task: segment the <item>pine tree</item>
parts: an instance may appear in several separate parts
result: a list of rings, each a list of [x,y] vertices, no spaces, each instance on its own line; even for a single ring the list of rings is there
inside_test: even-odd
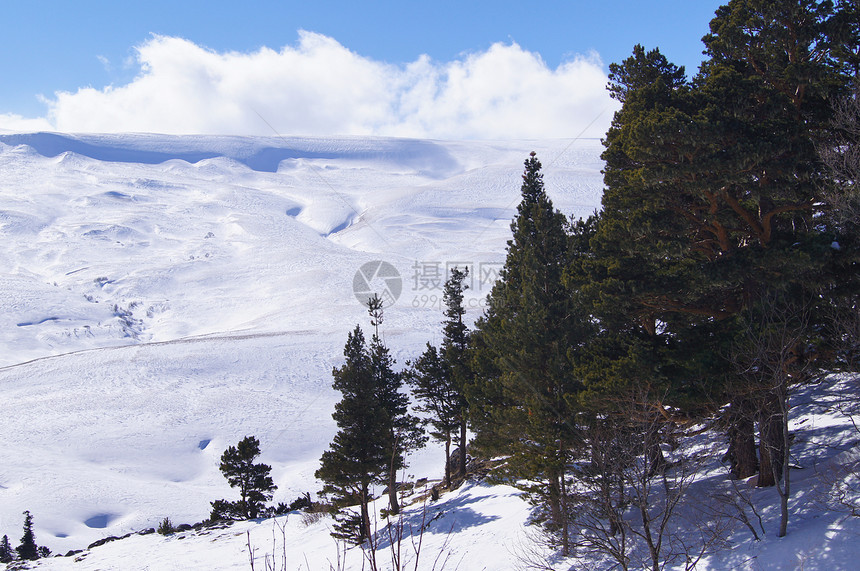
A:
[[[254,436],[247,436],[236,445],[227,448],[221,457],[220,469],[230,486],[239,489],[241,499],[234,502],[223,500],[212,502],[213,510],[212,519],[219,519],[224,516],[242,519],[253,519],[265,514],[265,503],[271,500],[273,493],[277,488],[270,475],[271,466],[253,461],[260,455],[260,443]]]
[[[369,351],[375,395],[384,414],[388,429],[388,435],[386,441],[388,477],[389,513],[395,515],[401,512],[397,495],[397,473],[406,467],[405,457],[406,453],[422,446],[426,441],[420,420],[408,412],[409,396],[401,390],[403,383],[403,375],[394,369],[396,363],[379,335],[379,327],[383,322],[383,309],[381,299],[375,294],[368,301],[368,311],[375,331],[369,346]]]
[[[332,415],[339,429],[327,451],[323,453],[320,464],[315,476],[324,482],[323,494],[332,498],[337,508],[358,504],[360,512],[357,516],[341,514],[333,536],[361,543],[371,536],[371,524],[369,508],[371,486],[381,482],[389,474],[391,425],[388,412],[380,402],[373,362],[360,326],[349,334],[344,350],[345,364],[333,370],[333,388],[343,394]]]
[[[412,393],[421,404],[417,409],[427,414],[429,421],[433,428],[429,435],[445,444],[445,485],[450,489],[452,480],[450,456],[452,436],[459,427],[458,415],[460,410],[458,394],[451,381],[451,371],[435,346],[427,343],[425,351],[413,362],[407,362],[406,379],[412,388]]]
[[[444,286],[443,299],[446,305],[441,354],[449,369],[452,389],[457,402],[455,416],[459,430],[458,450],[459,454],[457,479],[466,478],[467,462],[467,438],[468,402],[465,397],[466,389],[474,382],[474,374],[471,363],[469,330],[464,322],[465,308],[463,302],[463,295],[468,286],[463,283],[468,276],[468,267],[461,271],[455,266]]]
[[[747,316],[769,312],[770,300],[779,299],[789,307],[807,306],[807,299],[820,299],[834,278],[831,267],[848,254],[829,247],[835,236],[823,223],[821,189],[827,175],[815,151],[814,141],[827,137],[832,109],[830,102],[845,91],[857,66],[845,52],[858,52],[856,5],[841,2],[748,0],[731,2],[719,9],[704,40],[710,58],[697,79],[706,102],[703,113],[712,127],[707,136],[724,149],[703,160],[702,168],[713,171],[711,189],[720,189],[716,194],[718,216],[726,234],[725,247],[719,248],[722,260],[735,259],[732,271],[740,285],[728,299],[733,300],[735,330],[744,332]],[[733,394],[733,405],[752,410],[760,432],[758,485],[773,485],[781,481],[788,448],[781,436],[786,419],[778,390],[762,390],[761,382],[752,387],[742,375]],[[797,347],[810,347],[821,328],[822,311],[811,308],[804,340]],[[798,369],[791,375],[793,384],[805,381],[811,371]],[[751,404],[736,396],[751,393],[760,395]],[[797,352],[797,348],[783,347],[776,353]],[[705,266],[711,276],[718,264],[712,263]],[[775,378],[765,383],[776,387],[781,383]],[[751,438],[739,432],[748,446]],[[751,457],[749,451],[734,456]],[[853,12],[854,25],[847,25]],[[818,365],[827,367],[823,357]]]
[[[435,430],[431,435],[445,444],[445,486],[450,487],[452,483],[451,458],[452,434],[459,432],[459,473],[455,476],[460,479],[465,477],[466,459],[468,402],[465,397],[465,388],[473,382],[469,351],[469,332],[463,321],[465,310],[463,303],[463,293],[467,286],[463,282],[468,275],[468,269],[460,270],[455,267],[445,284],[443,298],[446,304],[445,319],[443,326],[443,341],[441,351],[429,343],[420,357],[406,371],[407,379],[412,386],[414,396],[423,403],[420,409],[430,415],[429,420]]]
[[[695,244],[691,245],[687,212],[700,212],[693,196],[700,177],[694,172],[702,150],[697,147],[702,127],[695,122],[697,99],[683,69],[672,64],[657,49],[648,51],[638,44],[629,58],[610,67],[610,93],[623,105],[615,115],[605,141],[603,211],[582,226],[583,237],[579,240],[577,266],[568,268],[569,286],[583,296],[599,329],[577,360],[577,370],[587,388],[578,399],[593,415],[623,415],[630,394],[649,396],[653,410],[680,409],[691,416],[708,409],[708,384],[717,383],[726,364],[714,362],[711,323],[722,316],[709,305],[713,299],[702,296]],[[644,418],[626,423],[633,433],[645,439],[651,465],[658,469],[663,463],[657,431],[638,431],[638,427],[653,427],[654,419]],[[688,316],[706,316],[704,324]]]
[[[835,251],[829,247],[833,237],[820,217],[822,168],[812,142],[825,134],[830,114],[828,100],[844,90],[856,59],[857,34],[856,9],[844,2],[733,0],[718,10],[705,41],[709,57],[692,83],[655,50],[647,53],[638,45],[631,59],[611,68],[612,94],[623,103],[606,138],[604,207],[594,243],[599,254],[597,310],[616,315],[622,328],[625,315],[635,317],[642,331],[675,357],[660,358],[661,367],[673,363],[711,394],[722,393],[732,403],[727,416],[735,474],[744,478],[757,470],[749,414],[763,427],[762,436],[775,433],[765,423],[783,421],[772,403],[750,398],[750,388],[739,374],[727,379],[731,363],[707,355],[727,355],[744,328],[744,315],[758,310],[756,305],[775,296],[795,295],[794,306],[828,288]],[[770,451],[786,454],[773,442],[760,449],[764,466],[782,464],[781,459],[771,462]],[[773,483],[772,471],[764,467],[759,479],[761,485]],[[813,311],[809,333],[820,327],[820,312]]]
[[[512,227],[513,238],[508,243],[506,262],[488,298],[488,309],[475,327],[475,361],[479,374],[468,396],[475,410],[476,445],[490,452],[510,454],[507,466],[513,476],[542,482],[529,490],[545,510],[547,526],[560,535],[563,552],[569,551],[565,472],[576,436],[570,397],[579,389],[567,352],[581,341],[577,336],[581,323],[571,306],[571,297],[562,282],[568,251],[565,217],[554,208],[544,189],[540,163],[533,152],[525,162],[521,200]]]
[[[14,560],[15,553],[11,547],[9,539],[7,535],[4,535],[0,541],[0,563],[8,563]]]
[[[682,386],[686,392],[685,413],[695,415],[697,406],[690,401],[692,389],[702,395],[716,394],[726,388],[724,371],[730,369],[730,363],[712,356],[727,354],[734,332],[729,319],[739,311],[744,295],[739,288],[752,282],[744,276],[749,262],[746,256],[727,255],[735,246],[727,226],[734,213],[720,209],[712,177],[721,162],[702,168],[714,158],[715,146],[707,141],[713,128],[703,113],[708,98],[685,79],[682,69],[671,64],[658,50],[647,51],[637,45],[631,58],[611,66],[612,93],[622,104],[605,139],[605,192],[595,240],[596,259],[591,265],[596,310],[604,325],[604,336],[626,331],[628,344],[638,337],[659,352],[669,351],[669,344],[675,345],[682,367],[674,379],[652,377],[648,382],[665,392]],[[749,445],[751,440],[742,428],[749,428],[735,411],[751,407],[741,399],[732,408],[730,456],[737,476],[746,477],[757,468],[756,460],[737,444]],[[637,353],[617,348],[613,359],[627,359]],[[666,356],[651,366],[660,372],[668,360]],[[618,382],[603,372],[603,385],[610,386]],[[698,403],[700,411],[708,408],[707,397]]]
[[[22,512],[25,516],[24,527],[24,531],[20,544],[16,549],[17,554],[19,559],[24,560],[35,560],[39,558],[38,546],[35,541],[35,537],[33,529],[33,518],[29,511]]]

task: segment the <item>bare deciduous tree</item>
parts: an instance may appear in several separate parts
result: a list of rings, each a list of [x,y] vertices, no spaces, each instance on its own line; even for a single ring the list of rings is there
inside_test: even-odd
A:
[[[691,570],[707,554],[725,543],[728,519],[703,510],[699,500],[691,498],[689,492],[711,451],[693,452],[679,445],[671,451],[662,449],[683,436],[683,432],[660,412],[661,406],[646,389],[630,391],[616,407],[617,412],[594,423],[590,429],[591,459],[580,466],[576,474],[571,501],[574,526],[578,533],[573,540],[577,554],[608,558],[621,569],[648,569],[658,571],[677,564]]]
[[[842,224],[847,223],[854,225],[860,224],[860,189],[857,184],[860,179],[860,149],[857,144],[860,139],[860,84],[857,84],[851,94],[835,102],[832,126],[835,135],[833,139],[819,145],[818,150],[830,173],[822,195],[830,207],[835,220]]]
[[[758,302],[746,315],[742,335],[733,348],[733,362],[737,372],[744,381],[748,395],[758,406],[754,412],[755,422],[759,425],[760,439],[759,453],[760,459],[759,486],[775,485],[780,499],[780,523],[778,537],[786,536],[789,512],[788,505],[791,492],[790,467],[789,398],[796,385],[811,382],[815,371],[814,354],[810,346],[812,301],[810,295],[789,296],[783,293],[768,293],[761,296]]]

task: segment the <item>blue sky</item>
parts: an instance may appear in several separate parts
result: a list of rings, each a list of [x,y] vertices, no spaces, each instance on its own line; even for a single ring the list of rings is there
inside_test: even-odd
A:
[[[577,79],[561,67],[580,59],[605,72],[609,63],[627,57],[635,43],[659,47],[672,61],[694,72],[701,60],[701,38],[708,30],[708,22],[721,2],[710,0],[668,0],[647,2],[640,0],[497,2],[407,2],[294,2],[154,1],[144,2],[31,0],[4,3],[0,75],[4,83],[0,95],[0,127],[14,128],[14,119],[61,130],[106,130],[110,127],[182,132],[227,131],[257,133],[259,125],[246,129],[262,109],[319,101],[319,93],[308,87],[297,96],[261,102],[258,93],[273,86],[259,87],[254,95],[230,89],[226,77],[236,70],[242,81],[259,81],[266,73],[247,76],[245,70],[258,64],[263,47],[286,57],[266,59],[276,75],[284,74],[277,89],[319,80],[313,76],[292,77],[287,67],[304,63],[327,67],[329,60],[299,35],[301,29],[336,43],[343,51],[328,50],[330,56],[341,61],[348,51],[357,61],[331,67],[358,83],[381,81],[398,94],[386,109],[364,109],[360,114],[345,115],[336,108],[350,99],[325,97],[339,119],[319,124],[283,117],[282,128],[302,134],[377,134],[478,137],[498,135],[492,128],[484,134],[482,124],[504,121],[514,113],[509,109],[496,109],[495,114],[480,120],[475,106],[507,96],[488,92],[511,85],[490,76],[495,68],[502,77],[521,68],[534,70],[537,86],[549,91],[574,84],[601,90],[597,78]],[[237,113],[232,123],[223,118],[212,122],[163,116],[171,101],[187,96],[187,110],[203,106],[209,114],[230,112],[228,103],[255,108],[253,113]],[[179,88],[169,70],[202,69],[221,78],[219,84]],[[226,61],[203,63],[194,47],[229,60],[229,54],[248,56],[231,69]],[[584,114],[596,115],[601,95],[586,105],[584,95],[578,95]],[[403,111],[403,105],[420,106],[424,100],[436,107],[433,112]],[[552,113],[570,114],[570,105],[545,112],[547,125],[553,125]],[[467,88],[454,82],[456,73],[474,79]],[[415,76],[423,71],[436,77],[432,86]],[[359,94],[366,108],[374,94],[372,88]],[[149,105],[163,91],[174,99]],[[332,84],[328,89],[350,91],[350,83]],[[453,125],[474,119],[461,134]],[[527,129],[513,127],[514,135],[531,136]],[[184,44],[159,43],[163,38],[182,39]],[[453,102],[452,97],[465,89],[472,91]],[[219,93],[221,106],[212,102],[212,93]],[[538,100],[529,97],[526,102],[543,107]],[[128,117],[135,105],[139,118]],[[147,85],[135,83],[149,74]],[[101,121],[85,116],[105,114]],[[420,60],[430,67],[414,68]],[[493,45],[508,47],[494,52]],[[523,81],[533,78],[526,70]]]

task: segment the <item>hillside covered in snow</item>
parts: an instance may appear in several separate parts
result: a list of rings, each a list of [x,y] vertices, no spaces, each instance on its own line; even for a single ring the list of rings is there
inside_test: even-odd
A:
[[[474,319],[501,263],[518,195],[522,161],[534,148],[546,159],[548,184],[561,209],[583,216],[600,205],[599,142],[445,143],[413,140],[174,137],[148,135],[76,136],[43,133],[0,136],[0,255],[2,259],[0,310],[3,463],[0,467],[0,531],[15,539],[23,509],[34,513],[38,540],[60,553],[103,537],[151,527],[167,515],[176,522],[196,522],[208,516],[210,501],[231,492],[217,468],[221,451],[246,435],[257,435],[279,489],[274,501],[288,501],[319,486],[312,474],[334,431],[331,369],[340,362],[347,332],[368,319],[354,292],[355,275],[368,262],[386,261],[400,272],[400,298],[386,311],[385,338],[401,365],[440,333],[442,281],[449,265],[472,266],[476,277],[469,294],[469,316]],[[418,469],[439,471],[443,454],[433,447],[412,463]]]
[[[155,527],[166,516],[176,523],[196,523],[209,516],[210,501],[233,494],[217,467],[223,450],[247,435],[256,435],[278,488],[274,503],[319,491],[313,473],[336,428],[330,414],[340,395],[331,388],[331,370],[340,364],[347,331],[369,319],[357,296],[370,284],[397,298],[386,310],[382,333],[400,366],[418,355],[427,341],[439,342],[444,277],[452,266],[471,268],[466,315],[474,321],[502,263],[519,196],[523,160],[534,150],[542,162],[547,192],[559,210],[577,218],[599,209],[602,184],[599,141],[441,142],[428,140],[205,137],[145,135],[72,135],[40,133],[0,135],[0,428],[0,533],[18,541],[24,509],[34,514],[37,541],[57,553],[83,549],[94,541]],[[798,396],[796,509],[787,538],[775,539],[775,491],[757,490],[753,499],[763,517],[762,542],[754,542],[740,526],[722,553],[703,560],[700,568],[851,569],[860,525],[831,506],[820,482],[839,480],[838,466],[853,463],[858,435],[839,405],[843,385],[832,379]],[[361,552],[342,553],[329,535],[330,520],[306,521],[295,513],[278,519],[239,523],[222,529],[130,537],[73,556],[40,561],[45,569],[248,569],[250,548],[262,569],[265,557],[287,561],[286,569],[327,569],[343,556],[346,569],[363,568]],[[513,487],[472,482],[432,503],[416,502],[405,511],[406,522],[427,528],[420,569],[442,568],[440,552],[451,569],[519,569],[541,552],[532,542],[528,506]],[[432,443],[412,457],[406,479],[440,478],[445,458],[440,446]],[[717,453],[700,493],[727,485]],[[402,547],[408,562],[416,557],[411,543]],[[377,275],[383,262],[397,274]]]

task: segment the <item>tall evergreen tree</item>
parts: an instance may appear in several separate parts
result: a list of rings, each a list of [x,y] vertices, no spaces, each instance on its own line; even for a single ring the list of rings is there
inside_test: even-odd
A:
[[[241,519],[253,519],[262,515],[265,511],[265,503],[271,500],[273,493],[277,488],[270,475],[271,467],[265,464],[253,462],[260,455],[260,445],[259,440],[252,436],[247,436],[236,445],[227,448],[221,457],[220,470],[232,488],[238,488],[240,493],[240,500],[232,503],[222,499],[212,503],[213,508],[212,519],[219,519],[226,516]]]
[[[343,394],[332,415],[339,429],[328,449],[322,456],[319,468],[314,475],[324,482],[323,494],[331,497],[338,508],[359,504],[359,515],[341,514],[333,536],[360,543],[369,538],[372,530],[369,509],[372,485],[382,482],[389,473],[391,427],[388,413],[378,397],[377,377],[374,373],[374,364],[360,326],[349,334],[344,350],[345,364],[333,370],[333,388]]]
[[[812,142],[827,128],[828,99],[845,88],[849,66],[845,41],[856,47],[856,26],[846,25],[847,2],[733,0],[718,10],[705,42],[710,58],[691,84],[656,51],[647,53],[637,46],[631,59],[613,68],[611,92],[623,103],[607,136],[604,207],[596,243],[603,259],[598,288],[605,307],[624,307],[622,314],[635,315],[646,332],[689,349],[704,345],[717,355],[725,355],[743,327],[742,315],[773,292],[794,293],[804,299],[830,279],[827,269],[836,253],[829,245],[834,237],[820,224],[818,183],[823,173]],[[719,392],[720,383],[729,401],[730,451],[737,476],[747,476],[756,471],[750,416],[759,422],[782,422],[778,415],[766,415],[766,402],[751,402],[740,378],[719,380],[730,363],[706,358],[707,353],[693,351],[700,363],[687,359],[683,366],[698,370],[711,394]],[[769,451],[780,449],[773,444],[761,448],[762,460],[770,463]],[[770,470],[761,470],[760,484],[773,483]],[[766,428],[761,435],[777,432]]]
[[[703,113],[711,127],[708,134],[718,149],[701,165],[714,173],[709,185],[715,198],[716,213],[702,218],[723,229],[726,237],[718,252],[740,285],[728,299],[733,300],[735,328],[744,330],[744,315],[768,312],[767,301],[779,297],[789,306],[805,306],[807,299],[820,299],[834,277],[831,269],[849,252],[840,252],[830,247],[835,234],[822,223],[821,181],[827,175],[815,150],[815,141],[827,137],[832,113],[831,101],[846,90],[856,69],[858,40],[856,3],[807,0],[791,1],[735,0],[720,8],[711,23],[711,33],[704,38],[709,58],[697,79],[706,103]],[[744,405],[743,393],[759,390],[740,379],[740,391],[733,391],[733,407],[752,409],[760,428],[759,485],[772,485],[780,481],[788,452],[786,444],[779,442],[787,419],[780,411],[779,391],[766,391],[753,403]],[[809,347],[821,328],[821,308],[811,308],[804,340],[798,340],[798,347]],[[799,348],[783,347],[776,353],[797,352]],[[791,376],[795,383],[803,377],[796,371]],[[747,446],[751,440],[748,433],[742,437]],[[826,359],[821,358],[818,365],[827,367]],[[718,264],[711,263],[705,269],[717,268]],[[779,385],[776,378],[766,384]],[[750,457],[749,451],[736,456]]]
[[[423,446],[426,440],[420,420],[408,412],[409,396],[401,390],[403,382],[403,374],[394,370],[395,360],[391,357],[390,352],[378,335],[373,335],[369,348],[377,400],[384,415],[387,432],[385,443],[387,463],[389,506],[389,513],[396,515],[400,510],[397,494],[397,473],[406,467],[405,457],[407,453]]]
[[[453,387],[450,369],[435,346],[427,343],[425,351],[413,362],[407,363],[406,379],[412,388],[412,393],[420,403],[418,410],[427,414],[429,422],[433,428],[429,435],[445,444],[445,485],[450,488],[452,480],[450,456],[452,437],[459,427],[458,417],[460,410],[459,394]]]
[[[441,351],[428,343],[425,351],[406,371],[407,378],[412,386],[414,395],[423,403],[421,410],[430,414],[429,419],[435,430],[431,435],[445,443],[445,478],[446,488],[452,485],[451,452],[452,434],[459,432],[458,480],[466,476],[467,428],[468,402],[465,397],[466,387],[472,383],[472,371],[469,353],[469,331],[464,322],[465,309],[463,303],[463,293],[467,287],[463,282],[468,275],[468,269],[461,270],[455,267],[446,281],[443,296],[446,306]]]
[[[693,196],[700,177],[695,167],[704,151],[698,147],[702,127],[696,123],[697,98],[681,67],[673,65],[656,49],[647,51],[639,44],[627,60],[610,66],[610,93],[623,105],[614,117],[606,138],[603,208],[598,217],[588,221],[572,265],[568,275],[570,288],[578,284],[578,292],[592,308],[591,318],[600,325],[586,352],[577,359],[577,369],[587,388],[580,396],[581,403],[595,414],[625,414],[612,406],[619,399],[623,409],[627,393],[648,395],[652,409],[661,411],[666,423],[672,419],[669,408],[692,416],[709,408],[713,387],[723,381],[726,363],[713,358],[720,353],[713,324],[722,317],[709,296],[703,294],[696,242],[691,241],[688,216],[700,209]],[[640,434],[647,442],[652,467],[663,465],[660,442],[652,439],[661,432],[652,430]],[[646,418],[628,425],[654,426],[654,419]]]
[[[446,281],[443,292],[443,299],[446,305],[441,354],[450,371],[450,378],[456,401],[456,411],[454,417],[457,421],[459,432],[458,448],[459,454],[458,462],[459,472],[455,475],[460,479],[465,478],[467,467],[467,440],[468,402],[465,397],[466,388],[473,383],[473,373],[469,349],[470,341],[470,332],[464,322],[465,310],[463,302],[464,291],[469,287],[463,282],[468,276],[468,268],[461,270],[455,267]]]
[[[488,309],[476,326],[475,361],[481,370],[470,395],[476,409],[476,445],[510,455],[506,466],[513,475],[542,483],[529,489],[544,510],[546,526],[559,534],[563,551],[569,549],[565,472],[576,437],[570,398],[579,388],[568,357],[568,350],[581,341],[578,337],[582,323],[572,306],[571,297],[561,281],[567,264],[568,242],[565,217],[554,208],[544,189],[540,163],[533,152],[526,161],[517,215],[512,224],[513,237],[508,243],[506,262],[488,298]]]
[[[397,473],[406,467],[405,454],[424,445],[426,439],[420,420],[408,412],[409,396],[402,389],[403,375],[394,369],[396,363],[379,335],[379,327],[384,320],[382,300],[375,294],[368,301],[368,312],[375,331],[370,343],[369,352],[377,399],[386,416],[385,420],[388,425],[388,437],[386,441],[387,454],[389,459],[388,468],[389,513],[396,515],[400,510],[397,492]]]
[[[33,529],[33,518],[29,511],[22,512],[25,516],[24,525],[24,531],[20,544],[16,549],[17,554],[19,559],[24,560],[35,560],[39,558],[38,547],[35,540],[35,535]]]

